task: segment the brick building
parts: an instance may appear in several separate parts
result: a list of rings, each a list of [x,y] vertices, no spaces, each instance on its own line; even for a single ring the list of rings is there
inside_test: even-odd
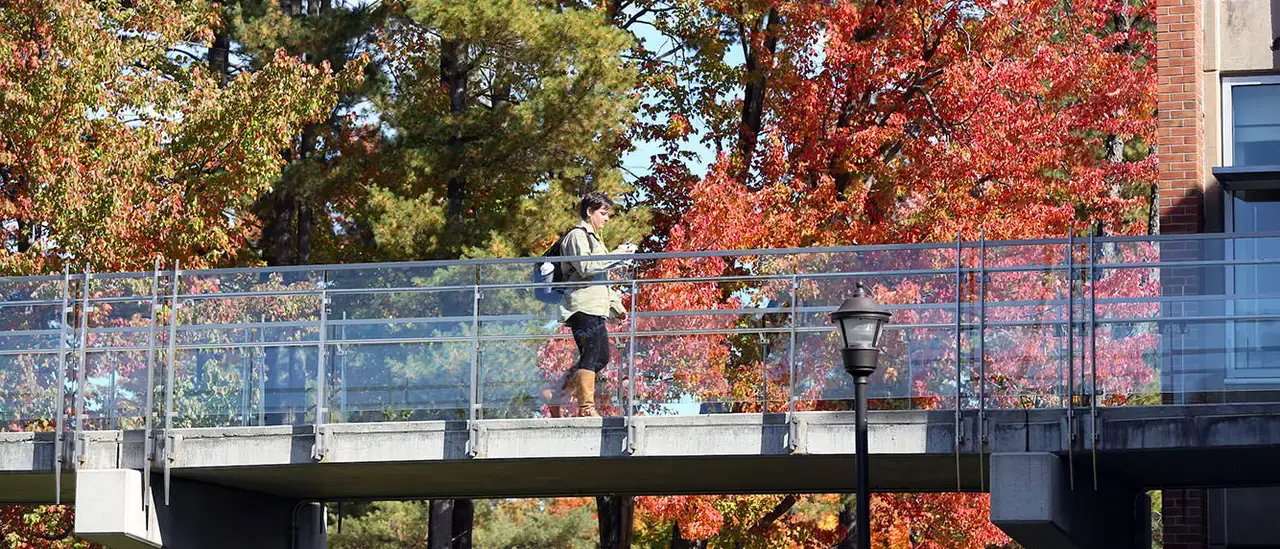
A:
[[[1280,0],[1157,0],[1159,205],[1161,234],[1214,232],[1247,233],[1280,231]],[[1165,382],[1181,385],[1171,397],[1190,401],[1226,399],[1243,392],[1275,390],[1280,384],[1280,322],[1260,322],[1182,328],[1181,337],[1202,340],[1196,353],[1184,353],[1198,364],[1166,364]],[[1280,522],[1269,509],[1280,507],[1280,489],[1267,488],[1165,490],[1163,507],[1165,547],[1171,549],[1243,547],[1280,547]],[[1227,295],[1223,307],[1239,307],[1230,297],[1280,295],[1280,272],[1267,272],[1270,266],[1208,272],[1192,278],[1199,287],[1174,287],[1172,276],[1165,294]],[[1280,243],[1263,239],[1199,253],[1244,258],[1280,258]],[[1253,313],[1280,314],[1280,299],[1245,299]],[[1171,372],[1181,372],[1178,380],[1170,380]]]

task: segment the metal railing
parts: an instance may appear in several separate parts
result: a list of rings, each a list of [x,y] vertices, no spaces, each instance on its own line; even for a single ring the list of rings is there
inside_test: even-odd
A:
[[[634,418],[641,415],[743,412],[843,409],[852,396],[826,315],[862,280],[895,315],[884,339],[880,370],[871,382],[873,408],[954,410],[959,453],[961,413],[1013,407],[1062,408],[1071,422],[1081,414],[1096,425],[1098,406],[1272,399],[1280,378],[1280,303],[1280,233],[955,242],[934,244],[643,254],[591,258],[626,262],[605,280],[559,286],[609,285],[627,302],[628,319],[609,326],[617,353],[603,376],[603,393],[622,396],[620,405],[603,404],[604,412],[626,418],[626,451],[635,451]],[[156,269],[143,273],[64,273],[60,276],[0,278],[0,418],[9,430],[53,430],[70,436],[72,467],[82,463],[85,432],[97,429],[146,429],[148,467],[170,468],[174,428],[301,424],[314,426],[313,459],[326,458],[325,425],[344,422],[455,419],[474,423],[488,418],[541,417],[577,353],[556,307],[536,301],[530,274],[541,257],[209,270]],[[62,468],[62,434],[55,452]]]

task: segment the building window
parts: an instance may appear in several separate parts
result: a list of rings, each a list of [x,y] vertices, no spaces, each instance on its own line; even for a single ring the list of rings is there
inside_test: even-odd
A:
[[[1280,233],[1280,181],[1274,177],[1280,163],[1280,76],[1226,78],[1223,82],[1222,165],[1227,168],[1219,179],[1234,176],[1240,179],[1223,181],[1226,191],[1226,230],[1237,233]],[[1231,379],[1280,378],[1280,321],[1269,318],[1280,313],[1280,265],[1240,265],[1232,268],[1227,280],[1227,290],[1232,297],[1227,304],[1231,313],[1245,317],[1258,315],[1264,318],[1233,321],[1228,334]],[[1239,261],[1280,260],[1280,238],[1249,238],[1236,241],[1228,253]]]
[[[1223,81],[1223,165],[1233,167],[1280,165],[1280,76],[1227,78]]]

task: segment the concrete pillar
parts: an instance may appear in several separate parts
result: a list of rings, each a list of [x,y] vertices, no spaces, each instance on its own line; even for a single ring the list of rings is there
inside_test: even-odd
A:
[[[153,476],[149,518],[142,512],[143,489],[141,471],[129,469],[81,470],[76,477],[76,536],[116,549],[138,549],[162,547],[168,549],[195,549],[235,547],[250,547],[266,549],[323,549],[326,545],[324,506],[316,503],[295,501],[275,496],[180,479],[172,479],[169,504],[165,505],[163,482],[159,476]]]
[[[1091,477],[1086,477],[1082,468],[1077,474],[1075,489],[1071,489],[1065,460],[1052,453],[998,453],[991,456],[991,521],[1026,549],[1149,549],[1151,545],[1150,500],[1143,491],[1100,485],[1097,491],[1093,489]]]

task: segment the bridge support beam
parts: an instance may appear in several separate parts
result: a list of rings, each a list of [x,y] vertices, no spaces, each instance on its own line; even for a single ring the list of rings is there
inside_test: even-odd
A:
[[[294,501],[269,495],[179,479],[172,480],[169,505],[164,504],[163,485],[159,478],[153,478],[149,517],[143,513],[142,503],[143,493],[142,472],[131,469],[80,470],[76,477],[76,535],[114,549],[195,549],[235,547],[251,547],[267,549],[322,549],[326,547],[324,506],[316,503]]]
[[[1150,500],[1144,492],[1135,489],[1108,487],[1101,484],[1094,491],[1092,477],[1086,477],[1083,470],[1077,470],[1075,489],[1071,490],[1066,461],[1053,453],[996,453],[991,456],[991,521],[1026,549],[1060,549],[1151,548]]]

